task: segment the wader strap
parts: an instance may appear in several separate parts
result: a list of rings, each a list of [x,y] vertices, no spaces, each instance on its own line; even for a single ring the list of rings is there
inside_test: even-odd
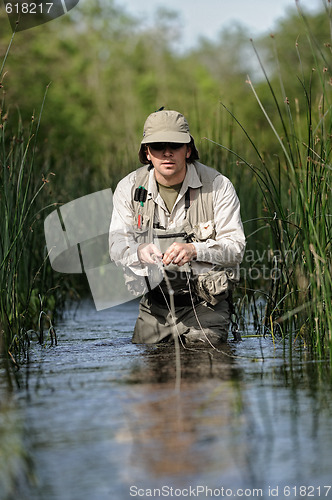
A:
[[[182,238],[186,239],[188,238],[188,234],[185,232],[182,232],[178,233],[165,233],[164,235],[158,233],[158,239],[165,239],[182,237]],[[164,229],[159,226],[155,225],[154,224],[154,228],[160,229]]]
[[[185,219],[187,216],[187,212],[190,207],[190,188],[189,186],[185,194]]]
[[[152,292],[152,291],[148,277],[149,276],[144,276],[144,277],[148,290],[149,293]]]

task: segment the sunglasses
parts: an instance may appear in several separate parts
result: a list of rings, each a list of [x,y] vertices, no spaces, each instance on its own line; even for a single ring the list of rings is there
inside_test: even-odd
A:
[[[147,145],[151,150],[158,151],[163,151],[168,148],[174,150],[176,150],[182,148],[184,145],[184,143],[163,142],[155,142],[157,143],[152,143]]]

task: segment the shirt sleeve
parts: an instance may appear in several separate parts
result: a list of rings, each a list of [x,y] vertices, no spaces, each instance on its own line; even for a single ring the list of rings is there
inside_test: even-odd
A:
[[[223,266],[235,266],[241,263],[244,254],[246,242],[240,212],[240,203],[233,185],[229,179],[222,175],[218,175],[213,182],[214,221],[216,234],[215,239],[208,239],[204,242],[194,242],[197,253],[196,261],[206,262]]]

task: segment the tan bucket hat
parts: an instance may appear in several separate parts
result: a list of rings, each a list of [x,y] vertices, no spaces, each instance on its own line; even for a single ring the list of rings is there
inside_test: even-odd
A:
[[[156,142],[163,142],[188,143],[192,140],[190,133],[188,122],[182,114],[176,111],[166,110],[160,110],[149,115],[144,124],[143,137],[141,144],[144,144]]]
[[[164,110],[162,109],[149,115],[145,122],[143,132],[143,137],[138,155],[139,159],[142,164],[148,164],[149,162],[146,156],[146,144],[157,142],[168,142],[190,144],[191,150],[191,155],[189,159],[189,162],[199,159],[199,154],[196,148],[193,137],[191,136],[188,123],[185,117],[179,112],[171,110]]]

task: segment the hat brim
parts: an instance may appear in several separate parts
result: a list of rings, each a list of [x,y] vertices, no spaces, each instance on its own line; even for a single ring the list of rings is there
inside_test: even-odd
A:
[[[140,162],[144,165],[148,164],[149,162],[146,155],[146,145],[150,143],[150,141],[146,143],[141,143],[138,155]],[[191,161],[198,160],[199,158],[199,154],[195,145],[195,143],[193,138],[190,134],[190,139],[191,145],[190,143],[191,151],[191,155],[190,157]],[[184,143],[182,138],[181,143],[184,144],[190,144],[188,143]],[[158,142],[168,142],[168,141],[157,141]],[[169,142],[178,142],[171,140],[173,141],[169,141]]]
[[[164,131],[162,132],[157,132],[148,136],[143,138],[140,144],[146,144],[160,142],[166,142],[181,143],[186,144],[191,141],[191,137],[189,133],[185,133],[168,131]]]

